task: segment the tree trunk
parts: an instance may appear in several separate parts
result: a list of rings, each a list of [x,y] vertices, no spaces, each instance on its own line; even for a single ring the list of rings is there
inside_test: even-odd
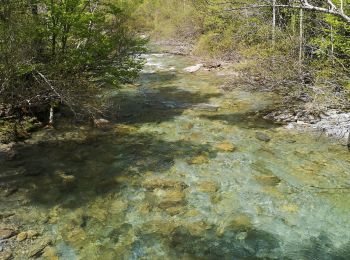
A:
[[[340,6],[340,10],[343,14],[344,12],[344,4],[343,0],[340,0],[341,8]]]
[[[52,106],[50,108],[49,121],[49,125],[52,126],[54,122],[54,110]]]
[[[299,22],[299,71],[301,78],[302,76],[302,72],[303,54],[303,37],[304,39],[303,30],[303,24],[304,14],[302,9],[300,9]]]
[[[334,65],[334,34],[333,27],[334,26],[330,25],[330,32],[331,36],[330,34],[331,40],[331,57],[333,65]]]
[[[272,29],[272,41],[273,47],[275,47],[275,43],[276,31],[276,0],[273,0],[272,5],[273,3],[272,9],[273,7],[273,14]]]

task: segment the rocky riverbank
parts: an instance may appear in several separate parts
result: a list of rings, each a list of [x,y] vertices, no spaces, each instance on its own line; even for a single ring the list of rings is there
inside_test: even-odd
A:
[[[281,106],[261,114],[265,119],[284,124],[287,129],[295,129],[299,131],[303,131],[313,132],[316,134],[323,134],[339,142],[343,145],[347,145],[350,151],[350,112],[340,109],[325,109],[325,112],[321,113],[314,113],[305,109],[312,100],[308,97],[306,98],[302,96],[295,99],[289,98],[291,102],[296,104],[303,101],[302,106],[289,104],[288,108],[284,108],[283,103]],[[219,77],[220,76],[226,76],[230,77],[230,81],[242,77],[241,72],[235,70],[235,61],[220,61],[213,59],[210,60],[199,57],[194,57],[199,63],[184,69],[185,72],[192,73],[202,70],[216,70]],[[164,53],[168,53],[176,55],[192,56],[193,44],[174,41],[160,41],[155,43],[158,46],[168,46],[164,49],[160,48]],[[230,91],[231,87],[231,82],[221,88],[224,90]],[[345,94],[342,99],[345,104],[347,98]],[[252,91],[262,91],[258,88],[252,88]]]

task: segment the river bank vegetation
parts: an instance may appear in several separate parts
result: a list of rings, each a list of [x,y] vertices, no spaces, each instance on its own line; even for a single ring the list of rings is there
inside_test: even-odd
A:
[[[77,119],[95,116],[103,112],[103,101],[97,100],[96,96],[101,88],[108,86],[118,86],[122,83],[129,82],[135,78],[142,67],[142,61],[138,57],[144,50],[145,41],[137,36],[130,27],[130,16],[136,6],[132,1],[94,1],[74,0],[54,1],[42,0],[20,1],[1,1],[0,6],[0,106],[1,125],[6,133],[3,139],[9,141],[29,129],[25,125],[34,120],[30,118],[37,117],[42,121],[52,123],[54,110],[63,105],[67,111]]]
[[[192,55],[218,61],[229,61],[237,63],[235,68],[239,73],[228,86],[243,86],[263,90],[270,90],[282,93],[285,97],[284,106],[291,101],[301,101],[303,108],[316,115],[331,108],[338,108],[345,109],[349,107],[347,92],[350,87],[349,75],[350,59],[350,5],[344,0],[326,1],[263,1],[255,0],[241,1],[199,0],[195,1],[155,0],[147,0],[139,9],[140,25],[143,30],[149,30],[154,37],[160,40],[175,41],[190,44]]]
[[[350,56],[350,33],[349,4],[345,0],[283,1],[248,0],[243,3],[238,1],[202,0],[155,0],[133,1],[111,0],[97,1],[69,0],[61,1],[35,0],[29,1],[2,1],[0,8],[0,105],[1,127],[6,133],[2,139],[8,140],[27,135],[26,123],[31,130],[43,122],[52,124],[54,112],[59,108],[77,119],[88,119],[101,117],[107,108],[102,97],[96,98],[102,88],[108,86],[119,86],[136,78],[144,63],[138,56],[145,51],[145,38],[138,35],[149,35],[152,41],[159,41],[171,46],[171,52],[179,54],[191,54],[208,63],[210,68],[220,67],[224,62],[233,64],[231,81],[224,86],[227,90],[237,87],[276,92],[283,97],[280,108],[269,115],[273,119],[289,122],[297,117],[305,121],[312,121],[332,108],[341,111],[350,109],[348,100]]]

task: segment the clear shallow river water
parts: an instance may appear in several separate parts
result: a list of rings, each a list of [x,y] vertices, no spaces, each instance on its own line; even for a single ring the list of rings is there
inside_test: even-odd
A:
[[[195,63],[189,58],[168,55],[146,54],[147,63],[137,86],[129,86],[110,94],[112,103],[118,104],[114,123],[106,129],[61,126],[56,130],[47,130],[35,133],[29,144],[20,148],[14,161],[0,161],[0,179],[5,186],[19,188],[15,193],[2,193],[0,199],[1,227],[13,227],[20,231],[35,230],[41,233],[37,239],[2,241],[3,250],[10,247],[16,259],[28,259],[31,250],[49,239],[50,243],[43,251],[42,259],[279,259],[350,259],[350,155],[345,148],[323,137],[284,129],[256,116],[257,112],[274,104],[275,96],[267,93],[251,93],[240,90],[225,92],[218,87],[226,81],[215,72],[201,71],[191,75],[182,69]],[[272,138],[270,142],[258,141],[256,133],[263,133]]]

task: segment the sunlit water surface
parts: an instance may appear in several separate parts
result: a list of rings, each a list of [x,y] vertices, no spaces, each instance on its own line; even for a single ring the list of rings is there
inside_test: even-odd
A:
[[[191,75],[182,69],[195,63],[190,58],[156,54],[146,55],[147,63],[137,86],[129,86],[112,93],[112,102],[117,104],[113,126],[106,129],[58,126],[58,130],[46,130],[35,134],[29,145],[22,146],[15,161],[1,161],[1,180],[20,189],[10,196],[1,196],[0,212],[16,213],[12,217],[1,220],[2,226],[16,223],[21,230],[39,230],[42,237],[52,237],[52,246],[40,257],[47,259],[281,259],[350,259],[350,155],[343,147],[321,136],[295,132],[261,119],[258,112],[274,104],[275,96],[267,93],[251,93],[240,90],[225,92],[218,87],[226,80],[216,72],[201,71]],[[32,241],[14,251],[16,259],[26,259],[26,250],[37,242]],[[267,134],[272,140],[267,142],[256,139],[257,132]]]

